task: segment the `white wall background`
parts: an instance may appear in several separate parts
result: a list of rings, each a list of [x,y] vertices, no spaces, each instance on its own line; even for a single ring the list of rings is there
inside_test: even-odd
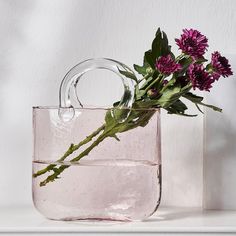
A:
[[[156,29],[159,26],[166,31],[172,44],[174,44],[174,38],[180,35],[182,28],[196,28],[209,37],[210,51],[217,49],[224,53],[236,54],[236,0],[209,0],[205,1],[187,0],[147,0],[128,0],[124,1],[112,0],[15,0],[0,0],[0,113],[0,205],[31,204],[31,169],[32,147],[31,107],[35,105],[58,105],[58,91],[61,79],[70,68],[82,60],[93,57],[109,57],[121,61],[130,66],[134,63],[141,63],[144,51],[149,48]],[[163,113],[162,122],[163,144],[163,205],[201,206],[203,201],[203,115],[193,119],[169,116]],[[103,101],[103,93],[94,91],[102,85],[90,80],[89,85],[90,90],[86,91],[85,95],[94,94]],[[112,94],[108,89],[106,95]],[[119,92],[115,92],[116,97]]]
[[[236,120],[236,112],[235,107],[236,93],[235,94],[236,85],[235,76],[230,78],[222,79],[217,83],[213,91],[207,97],[208,102],[216,104],[223,108],[223,114],[215,113],[209,110],[206,113],[204,136],[205,136],[204,159],[204,207],[212,209],[218,208],[227,209],[236,209],[236,192],[235,188],[236,184],[236,126],[235,122]],[[236,54],[226,55],[230,60],[235,73],[236,71]]]

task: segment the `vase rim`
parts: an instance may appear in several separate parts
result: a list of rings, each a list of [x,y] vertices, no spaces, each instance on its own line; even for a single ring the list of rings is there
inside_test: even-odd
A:
[[[103,106],[99,107],[89,106],[88,107],[84,107],[76,108],[78,107],[73,107],[73,109],[78,110],[84,111],[87,110],[93,111],[94,109],[94,111],[99,110],[110,110],[114,108],[115,107],[101,107]],[[59,110],[61,108],[70,109],[67,107],[51,106],[33,106],[32,109],[35,110]],[[151,110],[160,112],[160,108],[140,108],[134,109],[136,108],[132,108],[122,107],[124,108],[120,108],[118,109],[127,110],[140,110],[138,111],[142,110],[149,111]]]

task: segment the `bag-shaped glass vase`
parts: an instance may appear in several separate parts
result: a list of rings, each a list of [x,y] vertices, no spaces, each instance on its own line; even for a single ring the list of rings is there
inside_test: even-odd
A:
[[[38,211],[48,218],[56,220],[81,220],[85,219],[129,221],[146,219],[156,211],[160,203],[161,191],[161,161],[160,110],[136,110],[132,108],[134,93],[134,86],[132,81],[121,74],[120,70],[131,70],[120,62],[108,59],[91,59],[77,65],[68,72],[62,82],[60,90],[60,107],[33,107],[34,146],[33,165],[33,202]],[[110,108],[84,108],[79,100],[76,87],[80,78],[88,71],[96,69],[107,69],[116,73],[123,83],[124,87],[124,92],[117,110]],[[127,126],[129,119],[138,112],[144,114],[152,113],[152,117],[144,127],[140,126],[112,135],[117,127]],[[105,125],[109,122],[116,123],[108,129]],[[127,92],[130,96],[127,101]]]

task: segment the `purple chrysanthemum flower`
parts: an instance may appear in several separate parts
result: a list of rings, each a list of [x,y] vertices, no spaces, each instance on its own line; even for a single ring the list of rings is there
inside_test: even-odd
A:
[[[191,30],[184,29],[180,39],[175,39],[176,42],[179,47],[182,51],[183,52],[195,58],[197,58],[202,57],[206,50],[208,46],[207,41],[208,43],[208,39],[197,30],[189,29]]]
[[[170,54],[166,56],[162,56],[157,60],[156,64],[156,68],[160,71],[159,72],[166,75],[170,75],[170,74],[175,72],[181,69],[182,68],[180,64],[176,63],[175,60],[173,60]]]
[[[213,71],[212,76],[214,79],[215,80],[217,80],[218,81],[221,75],[219,73],[215,72],[214,73]]]
[[[229,64],[228,59],[222,56],[221,55],[217,50],[216,52],[212,53],[211,63],[214,71],[213,75],[217,81],[221,75],[224,77],[229,77],[227,76],[233,75],[233,73],[231,69],[231,65]]]
[[[203,90],[210,91],[211,86],[212,88],[212,83],[215,81],[212,75],[205,71],[205,68],[200,64],[191,64],[188,69],[187,74],[188,75],[191,82],[194,90],[197,88],[200,90]]]

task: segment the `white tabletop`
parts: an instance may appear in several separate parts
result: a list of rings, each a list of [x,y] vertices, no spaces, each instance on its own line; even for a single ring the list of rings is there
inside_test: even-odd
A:
[[[0,209],[0,233],[10,233],[14,234],[21,233],[29,233],[29,235],[35,235],[35,233],[45,233],[49,234],[66,233],[77,234],[82,233],[82,234],[86,233],[92,235],[96,235],[93,233],[108,233],[114,235],[117,233],[127,235],[131,233],[146,235],[150,233],[162,234],[163,233],[189,233],[190,236],[193,233],[225,233],[236,233],[236,211],[201,211],[200,209],[192,208],[160,208],[154,216],[143,222],[131,222],[127,223],[117,222],[106,222],[76,221],[66,222],[49,220],[40,215],[33,207],[15,207],[10,208],[5,207]]]

